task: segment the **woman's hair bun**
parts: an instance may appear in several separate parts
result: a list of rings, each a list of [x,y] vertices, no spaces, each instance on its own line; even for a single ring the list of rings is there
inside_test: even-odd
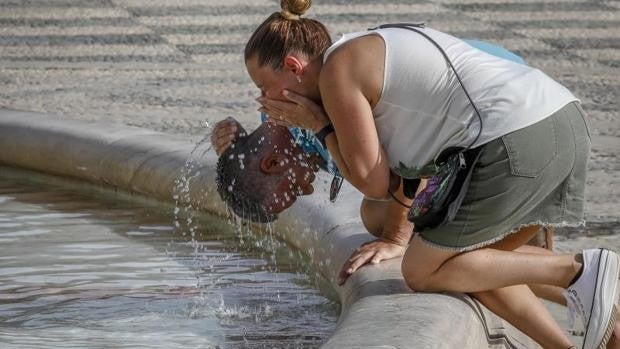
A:
[[[294,16],[298,17],[304,14],[311,6],[312,0],[281,0],[281,4],[282,14],[288,13]]]

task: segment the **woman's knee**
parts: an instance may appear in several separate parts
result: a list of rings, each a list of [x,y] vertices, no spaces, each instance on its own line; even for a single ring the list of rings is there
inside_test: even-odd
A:
[[[415,291],[444,291],[439,272],[443,265],[459,253],[454,251],[447,251],[435,248],[423,241],[422,237],[418,234],[413,237],[403,257],[401,265],[401,272],[404,279],[408,286]]]
[[[365,228],[368,232],[376,237],[380,237],[383,231],[384,224],[388,201],[379,201],[369,200],[365,198],[362,201],[360,208],[360,215]]]

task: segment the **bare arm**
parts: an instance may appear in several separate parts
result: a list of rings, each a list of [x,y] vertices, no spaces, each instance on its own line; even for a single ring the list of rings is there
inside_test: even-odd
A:
[[[381,221],[375,221],[372,225],[378,230],[370,232],[379,238],[369,242],[356,249],[342,267],[338,277],[341,284],[360,267],[368,263],[378,263],[383,260],[402,256],[409,241],[413,230],[413,224],[407,220],[408,209],[395,201],[389,199],[380,209],[377,205],[373,208],[381,210]],[[263,111],[274,115],[275,121],[279,122],[278,115],[292,115],[303,120],[293,120],[294,124],[299,125],[303,122],[306,127],[317,131],[329,122],[322,108],[303,96],[289,92],[284,95],[292,102],[286,102],[274,100],[262,99]],[[341,173],[347,180],[351,181],[351,173],[341,155],[337,135],[332,133],[327,139],[327,146]],[[410,205],[411,200],[405,197],[402,191],[401,181],[400,177],[391,175],[388,168],[387,180],[388,186],[397,198],[406,205]],[[381,198],[390,197],[386,189],[376,193]],[[375,212],[371,214],[376,217]]]
[[[399,257],[403,255],[406,249],[413,232],[413,224],[407,220],[407,216],[409,209],[392,199],[385,203],[388,205],[383,223],[381,233],[377,239],[364,244],[354,251],[341,268],[339,275],[339,283],[342,284],[358,269],[362,266],[368,263],[376,264],[383,260]],[[394,191],[394,196],[404,204],[409,206],[413,200],[409,199],[404,196],[401,184],[398,189]]]
[[[382,198],[386,196],[389,185],[389,177],[390,171],[387,157],[379,140],[368,95],[370,89],[381,89],[376,86],[369,87],[365,72],[368,68],[361,64],[352,64],[357,61],[353,57],[358,53],[353,50],[344,50],[333,53],[322,69],[319,84],[323,105],[336,131],[326,138],[326,144],[339,169],[356,188],[366,195],[372,198]]]
[[[387,211],[386,218],[381,237],[382,240],[404,246],[408,244],[413,231],[413,223],[409,222],[407,218],[410,208],[405,206],[411,206],[413,200],[406,197],[403,192],[402,180],[399,180],[399,186],[398,190],[394,190],[393,193],[400,203],[393,199],[389,201],[389,205]]]
[[[371,107],[380,99],[383,81],[383,55],[379,55],[384,46],[382,39],[375,37],[362,42],[356,39],[333,52],[322,67],[319,79],[319,88],[323,107],[295,100],[291,91],[283,95],[294,103],[262,99],[260,100],[268,113],[274,118],[317,131],[330,121],[336,131],[326,137],[326,145],[339,170],[350,183],[367,196],[373,198],[386,198],[390,184],[390,169],[386,154],[379,140]],[[341,269],[340,282],[342,283],[361,266],[370,262],[377,263],[382,260],[402,256],[412,233],[412,227],[406,218],[408,209],[393,201],[388,208],[386,217],[381,238],[363,245],[354,252]],[[406,201],[401,189],[396,192],[398,198]]]
[[[266,98],[262,97],[257,100],[263,105],[258,111],[267,113],[270,117],[272,121],[285,126],[295,126],[309,129],[316,133],[320,131],[325,126],[331,123],[323,108],[304,96],[291,91],[283,91],[283,95],[290,101],[284,101]],[[341,175],[348,181],[352,183],[351,173],[341,155],[337,137],[335,133],[332,133],[326,137],[326,144],[332,158],[338,168]],[[286,119],[279,116],[286,115]],[[387,197],[387,190],[383,195]]]
[[[332,53],[322,69],[319,83],[323,105],[336,131],[326,139],[330,152],[337,161],[339,168],[344,168],[354,186],[371,198],[385,198],[389,188],[396,198],[408,206],[413,200],[404,197],[400,177],[394,185],[390,185],[390,170],[387,156],[379,140],[371,107],[380,99],[383,81],[383,55],[378,55],[384,42],[370,39],[364,43],[360,42]],[[411,237],[414,225],[407,220],[408,208],[392,199],[388,205],[381,235],[378,239],[365,244],[356,250],[343,265],[339,275],[341,284],[360,267],[368,263],[377,263],[383,260],[402,256]]]

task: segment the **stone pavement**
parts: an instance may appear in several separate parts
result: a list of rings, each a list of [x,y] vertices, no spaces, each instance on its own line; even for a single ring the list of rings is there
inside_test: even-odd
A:
[[[204,120],[214,121],[229,115],[235,116],[251,127],[257,124],[255,96],[257,91],[246,74],[242,60],[243,46],[253,29],[272,12],[279,9],[279,2],[267,0],[0,0],[0,107],[52,113],[83,120],[100,120],[144,127],[171,133],[193,135],[205,133]],[[464,38],[478,38],[497,43],[521,55],[532,65],[538,67],[567,86],[581,99],[592,126],[593,148],[590,170],[587,215],[589,220],[600,222],[593,234],[618,232],[620,188],[620,151],[618,109],[620,82],[620,1],[540,0],[430,0],[426,1],[316,0],[307,16],[323,20],[336,38],[342,32],[358,30],[386,22],[425,21],[428,25]],[[620,236],[610,243],[620,250]]]

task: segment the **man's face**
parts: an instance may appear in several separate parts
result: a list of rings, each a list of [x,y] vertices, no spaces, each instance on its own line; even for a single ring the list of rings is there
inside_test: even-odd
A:
[[[267,142],[267,150],[263,154],[261,161],[261,172],[270,176],[278,176],[279,180],[277,181],[272,193],[265,198],[263,204],[269,213],[280,213],[292,205],[298,196],[313,194],[314,189],[312,183],[315,178],[315,173],[318,169],[318,163],[321,159],[316,156],[310,156],[295,144],[290,132],[286,127],[265,123],[260,126],[255,132],[261,132],[263,142]]]

